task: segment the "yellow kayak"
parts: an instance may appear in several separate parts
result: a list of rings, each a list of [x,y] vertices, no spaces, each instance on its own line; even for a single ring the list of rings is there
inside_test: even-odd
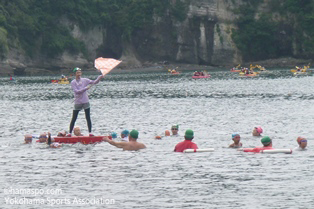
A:
[[[68,84],[71,83],[67,80],[63,81],[64,80],[60,80],[59,79],[58,84]]]

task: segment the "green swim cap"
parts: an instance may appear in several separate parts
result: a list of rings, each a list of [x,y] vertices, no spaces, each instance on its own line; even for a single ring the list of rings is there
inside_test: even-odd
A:
[[[264,145],[267,145],[271,143],[273,141],[269,138],[271,137],[265,136],[261,139],[261,143]]]
[[[179,125],[176,124],[172,125],[171,129],[172,128],[177,128],[179,131]]]
[[[194,133],[193,130],[189,129],[187,129],[185,133],[185,137],[191,139],[194,137]]]
[[[130,136],[135,139],[137,139],[139,134],[140,133],[136,130],[132,130],[130,133]]]
[[[76,73],[76,71],[81,71],[81,69],[77,67],[76,66],[73,70],[74,73]]]

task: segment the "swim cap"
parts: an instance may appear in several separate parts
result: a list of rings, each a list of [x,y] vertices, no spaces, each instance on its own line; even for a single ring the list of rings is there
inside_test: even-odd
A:
[[[261,143],[266,146],[267,145],[268,145],[273,141],[269,138],[271,137],[265,136],[261,139]]]
[[[305,140],[305,138],[300,136],[297,138],[297,141],[299,145],[301,141],[304,140]]]
[[[129,131],[127,130],[122,130],[124,131],[120,132],[126,136],[130,135],[129,134]]]
[[[138,131],[133,129],[130,133],[130,136],[135,139],[137,139],[139,134],[139,132]]]
[[[194,133],[193,130],[189,129],[187,129],[185,133],[185,137],[191,139],[194,137]]]
[[[47,137],[46,133],[41,133],[39,137],[40,138],[47,138]]]
[[[77,67],[73,69],[73,72],[76,73],[76,71],[81,71],[81,69]]]
[[[111,134],[112,138],[117,138],[117,133],[116,132],[112,132]]]
[[[263,133],[263,129],[259,126],[260,127],[255,127],[255,129],[256,129],[258,133]]]
[[[32,142],[32,135],[31,134],[27,134],[23,137],[25,137],[25,140],[31,140]]]
[[[232,139],[237,136],[241,136],[236,132],[232,134]]]
[[[170,131],[168,130],[165,131],[165,136],[170,136]]]
[[[161,136],[156,136],[155,139],[161,139]]]
[[[179,131],[179,125],[176,124],[172,125],[171,129],[172,128],[177,128]]]

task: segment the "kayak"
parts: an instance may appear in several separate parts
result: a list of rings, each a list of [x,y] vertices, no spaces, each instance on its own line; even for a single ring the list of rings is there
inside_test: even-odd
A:
[[[64,80],[66,81],[60,80],[51,80],[51,83],[58,84],[69,84],[70,83],[69,80]]]
[[[206,78],[210,78],[212,76],[208,75],[205,75],[207,76],[192,76],[193,79]]]
[[[171,73],[173,75],[177,75],[181,73],[179,72],[175,72]]]
[[[54,138],[54,142],[70,144],[80,143],[85,144],[90,144],[99,143],[103,141],[104,136],[95,136],[91,137],[87,136],[74,136],[70,137],[56,137]]]
[[[243,76],[248,77],[252,77],[257,76],[257,73],[250,74],[240,73],[239,75],[243,77]]]
[[[297,76],[298,75],[307,75],[307,72],[294,72],[293,74]]]
[[[230,72],[241,72],[241,70],[230,70]]]
[[[64,81],[60,80],[62,81],[58,81],[58,84],[69,84],[70,82],[68,80]]]

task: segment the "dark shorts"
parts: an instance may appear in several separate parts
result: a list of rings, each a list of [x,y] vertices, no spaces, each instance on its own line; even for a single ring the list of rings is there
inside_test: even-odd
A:
[[[74,110],[79,110],[86,109],[90,108],[90,103],[88,102],[89,103],[79,104],[74,104]]]

